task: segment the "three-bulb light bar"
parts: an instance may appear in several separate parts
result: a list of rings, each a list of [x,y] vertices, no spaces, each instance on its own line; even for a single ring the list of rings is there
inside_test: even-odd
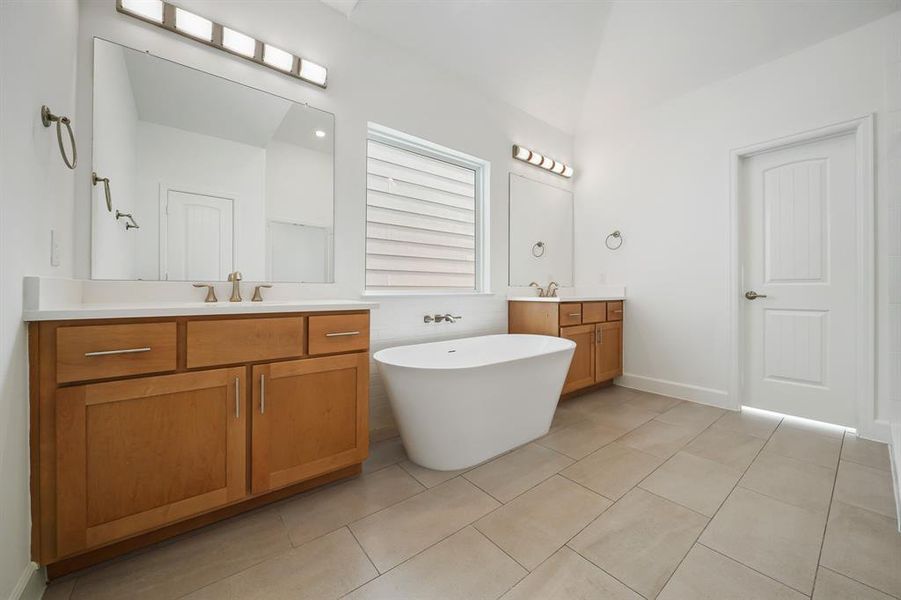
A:
[[[563,163],[550,158],[539,153],[519,145],[513,145],[513,157],[517,159],[542,168],[567,178],[571,178],[574,172],[572,167]]]
[[[323,66],[203,17],[161,0],[117,0],[116,7],[119,12],[259,64],[318,86],[322,88],[327,88],[327,69]]]

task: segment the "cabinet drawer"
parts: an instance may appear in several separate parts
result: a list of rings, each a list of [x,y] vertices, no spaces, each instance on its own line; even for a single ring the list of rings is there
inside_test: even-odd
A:
[[[57,382],[61,383],[171,371],[176,370],[176,322],[85,326],[69,326],[57,328]]]
[[[623,301],[615,301],[606,303],[606,321],[619,321],[623,320]]]
[[[191,368],[262,361],[303,356],[304,321],[303,317],[280,317],[278,318],[262,318],[190,321],[187,325],[187,367]]]
[[[369,313],[364,314],[330,315],[309,316],[309,353],[315,355],[366,350],[369,346]]]
[[[582,323],[582,303],[561,303],[559,306],[559,324],[561,327],[574,325],[578,325]]]
[[[583,310],[582,323],[596,323],[605,322],[607,319],[607,302],[587,302],[582,304]]]

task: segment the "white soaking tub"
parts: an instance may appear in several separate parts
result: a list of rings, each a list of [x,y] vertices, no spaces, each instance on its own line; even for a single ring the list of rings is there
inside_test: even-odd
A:
[[[469,467],[542,436],[548,432],[576,344],[566,339],[537,335],[501,334],[389,348],[376,352],[374,358],[385,382],[390,402],[406,452],[412,461],[426,468],[437,470],[455,470]]]

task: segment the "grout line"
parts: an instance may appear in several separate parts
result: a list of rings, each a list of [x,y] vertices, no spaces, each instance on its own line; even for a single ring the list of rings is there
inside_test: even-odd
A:
[[[839,470],[841,465],[841,456],[844,445],[844,434],[841,438],[841,443],[839,448],[838,459],[836,465],[831,494],[828,508],[826,512],[826,516],[824,520],[822,533],[820,541],[820,546],[816,563],[818,568],[820,567],[825,541],[825,537],[828,527],[829,518],[831,514],[831,510],[835,499],[835,494]],[[816,572],[814,578],[814,584],[810,594],[815,593],[816,587]]]
[[[745,564],[726,554],[699,541],[694,544],[700,546],[725,558],[730,561],[735,563],[756,573],[776,583],[781,586],[797,592],[807,597],[811,597],[811,595],[801,591],[759,570]]]
[[[374,562],[355,534],[350,528],[349,526],[345,526],[345,527],[353,538],[356,543],[368,560],[373,567],[376,573],[376,576],[368,580],[359,586],[360,587],[366,583],[373,580],[378,578],[380,576],[380,572],[378,568],[374,563]]]
[[[842,573],[831,568],[820,565],[819,566],[820,569],[832,572],[832,573],[850,580],[855,582],[866,588],[878,593],[888,596],[888,597],[897,599],[898,597],[894,595],[877,588],[876,588],[869,584],[860,581],[843,573]]]
[[[563,545],[570,549],[580,557],[585,560],[590,564],[594,566],[613,579],[618,582],[626,588],[633,592],[642,598],[648,598],[636,590],[614,575],[606,570],[602,567],[584,555],[575,548],[570,545],[570,541]],[[585,526],[587,528],[590,524]],[[595,521],[593,519],[592,523]]]
[[[498,548],[501,552],[513,561],[519,566],[526,571],[526,575],[517,580],[513,585],[515,585],[531,573],[530,569],[521,563],[511,555],[502,547],[493,540],[484,532],[479,529],[475,523],[471,525],[477,533],[486,539],[493,545]]]

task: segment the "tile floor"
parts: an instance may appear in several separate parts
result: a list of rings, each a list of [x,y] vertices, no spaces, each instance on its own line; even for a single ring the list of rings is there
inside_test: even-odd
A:
[[[897,526],[887,448],[833,428],[755,414],[741,414],[616,387],[563,402],[547,436],[468,471],[432,472],[407,461],[398,439],[377,443],[360,477],[299,496],[53,583],[44,595],[47,600],[162,599],[422,599],[700,599],[901,599],[901,538]]]

